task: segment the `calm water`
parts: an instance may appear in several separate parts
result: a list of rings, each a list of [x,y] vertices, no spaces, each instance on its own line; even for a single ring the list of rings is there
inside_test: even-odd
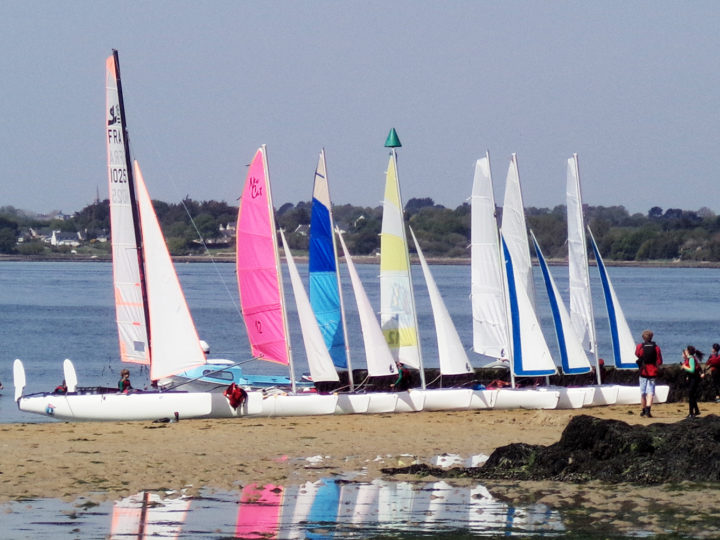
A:
[[[44,417],[19,413],[12,397],[12,361],[17,357],[24,361],[28,382],[27,392],[52,390],[62,379],[62,360],[69,357],[75,364],[81,386],[116,385],[120,369],[111,282],[112,272],[110,263],[45,263],[1,262],[0,267],[0,324],[2,339],[0,355],[0,379],[6,387],[0,393],[0,423],[24,421],[45,421]],[[638,336],[643,329],[652,328],[664,352],[666,363],[679,361],[680,350],[689,342],[708,352],[712,343],[720,340],[720,330],[717,326],[717,299],[720,294],[720,269],[610,268],[611,277],[633,333]],[[287,374],[283,366],[250,360],[249,348],[238,304],[233,264],[179,264],[177,270],[200,336],[211,345],[212,355],[237,361],[249,360],[243,367],[249,372]],[[432,271],[464,343],[470,348],[472,327],[469,294],[470,266],[434,266]],[[435,334],[428,296],[419,267],[413,267],[424,362],[427,367],[437,367]],[[343,276],[353,367],[363,367],[364,355],[355,305],[348,278]],[[600,355],[609,359],[611,353],[604,302],[595,269],[591,270]],[[308,371],[292,296],[288,294],[293,351],[297,373]],[[551,316],[545,299],[539,269],[535,268],[538,308],[551,350],[555,348]],[[358,269],[372,304],[379,307],[378,265],[359,265]],[[553,267],[552,271],[561,291],[567,292],[567,267]],[[130,370],[135,387],[143,386],[148,379],[138,366]],[[470,352],[471,361],[480,366],[480,359]],[[301,274],[308,266],[300,265]],[[291,292],[286,278],[286,292]]]

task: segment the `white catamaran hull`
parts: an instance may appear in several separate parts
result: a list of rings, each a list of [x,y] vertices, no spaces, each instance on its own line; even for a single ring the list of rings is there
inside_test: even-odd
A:
[[[160,392],[154,393],[106,394],[71,394],[63,395],[46,393],[24,396],[18,400],[18,408],[23,411],[40,414],[61,420],[88,421],[113,421],[154,420],[168,418],[188,419],[208,416],[212,409],[210,393]]]
[[[591,386],[585,387],[551,387],[560,392],[557,409],[578,409],[593,401],[595,392],[595,387]]]
[[[617,385],[618,389],[617,399],[615,404],[620,405],[636,405],[641,403],[641,396],[639,386],[631,386]],[[669,392],[669,386],[665,385],[656,385],[655,389],[655,393],[653,397],[653,403],[666,403]]]
[[[553,409],[557,408],[560,392],[556,390],[550,390],[542,388],[530,389],[520,388],[518,389],[504,388],[498,390],[494,409]]]

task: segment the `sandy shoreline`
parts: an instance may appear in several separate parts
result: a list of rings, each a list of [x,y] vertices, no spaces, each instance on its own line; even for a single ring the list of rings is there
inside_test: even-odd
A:
[[[490,454],[496,447],[515,442],[547,445],[556,442],[572,416],[582,414],[622,420],[632,424],[666,423],[680,421],[687,413],[687,403],[672,403],[653,407],[654,419],[639,418],[637,406],[617,406],[568,411],[473,411],[403,414],[281,418],[254,418],[231,420],[191,420],[170,424],[138,422],[7,424],[0,426],[0,502],[24,498],[47,497],[73,498],[95,492],[114,498],[145,490],[178,489],[190,486],[229,489],[252,482],[269,482],[286,485],[350,471],[365,471],[367,480],[382,476],[380,468],[408,464],[414,459],[427,464],[434,457],[446,453],[469,457],[479,454]],[[702,414],[720,414],[720,404],[701,403]],[[305,459],[314,456],[324,456],[324,460],[313,464]]]

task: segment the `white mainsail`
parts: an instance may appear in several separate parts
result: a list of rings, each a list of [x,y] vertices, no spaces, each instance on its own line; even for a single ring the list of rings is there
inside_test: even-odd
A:
[[[428,290],[436,329],[440,371],[442,375],[454,375],[472,373],[473,370],[457,331],[434,279],[412,228],[409,229],[420,261]]]
[[[570,304],[570,313],[574,329],[590,359],[597,365],[597,340],[593,312],[590,283],[587,250],[577,153],[567,161],[567,188],[568,258]]]
[[[308,297],[291,253],[288,247],[282,228],[280,234],[289,272],[302,332],[308,364],[313,382],[332,381],[338,381],[339,379],[313,311]]]
[[[507,357],[509,353],[509,335],[505,293],[504,276],[500,254],[500,248],[489,156],[487,152],[485,157],[476,161],[471,201],[471,293],[473,324],[473,349],[476,353],[495,358]]]
[[[176,374],[206,363],[205,355],[170,256],[138,163],[134,161],[134,174],[136,193],[142,232],[146,289],[151,335],[151,359],[150,376],[153,381]]]
[[[421,370],[422,365],[415,307],[402,202],[397,175],[396,154],[392,148],[386,178],[381,235],[380,279],[381,289],[381,324],[385,337],[396,360]]]
[[[362,331],[368,373],[369,377],[376,377],[396,374],[397,370],[392,354],[384,337],[382,331],[353,262],[349,254],[342,235],[337,231],[343,253],[345,258],[355,297]]]
[[[507,176],[503,207],[502,224],[502,233],[512,257],[517,283],[524,288],[533,307],[535,306],[535,294],[527,228],[516,154],[512,153]]]
[[[121,361],[145,364],[150,364],[150,351],[142,279],[142,266],[140,248],[141,241],[134,224],[137,220],[129,157],[129,146],[122,97],[117,53],[115,52],[106,60],[106,136],[109,191],[114,292]]]

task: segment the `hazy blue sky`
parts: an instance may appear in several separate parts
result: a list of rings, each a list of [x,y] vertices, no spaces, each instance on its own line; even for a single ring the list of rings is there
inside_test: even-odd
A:
[[[618,206],[645,213],[652,205],[689,209],[707,206],[720,213],[720,1],[521,2],[504,1],[278,1],[28,2],[0,1],[0,204],[41,211],[76,211],[93,201],[97,189],[107,198],[104,132],[104,65],[113,47],[119,50],[131,144],[153,198],[175,203],[186,195],[198,200],[216,199],[234,203],[241,191],[247,165],[258,145],[267,144],[275,205],[309,199],[317,152],[326,147],[333,202],[376,206],[382,198],[387,155],[383,145],[389,128],[395,126],[404,145],[399,154],[399,171],[404,199],[428,196],[446,206],[455,207],[469,197],[475,160],[490,150],[497,196],[500,201],[510,154],[517,151],[526,206],[550,207],[564,203],[566,159],[579,152],[585,203]]]

